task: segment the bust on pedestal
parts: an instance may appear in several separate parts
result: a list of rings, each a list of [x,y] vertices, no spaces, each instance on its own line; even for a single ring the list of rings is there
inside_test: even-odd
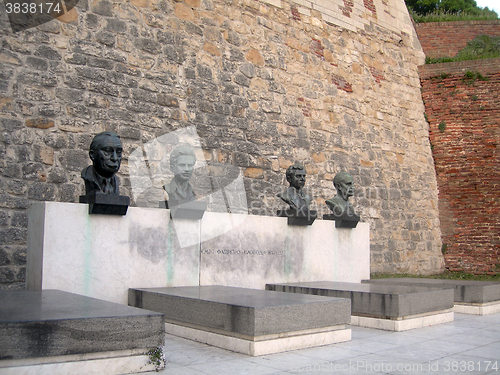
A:
[[[130,203],[130,198],[126,196],[120,196],[118,179],[115,175],[118,171],[120,167],[123,149],[120,139],[116,133],[106,131],[96,135],[92,141],[90,147],[89,156],[93,164],[83,169],[80,175],[85,182],[85,195],[80,197],[79,202],[89,204],[89,214],[125,215]]]
[[[286,174],[286,178],[290,185],[290,187],[283,193],[276,195],[290,206],[288,210],[277,210],[277,216],[284,217],[288,217],[288,225],[311,225],[314,221],[318,213],[309,209],[312,198],[304,192],[303,188],[305,184],[306,175],[305,168],[300,164],[294,164],[287,168]]]
[[[352,204],[347,200],[354,195],[354,184],[352,176],[347,172],[340,172],[333,178],[333,184],[337,191],[337,195],[330,199],[325,201],[328,207],[332,210],[332,214],[323,216],[323,220],[335,220],[337,228],[355,228],[360,220],[360,217],[354,211]]]
[[[197,220],[201,219],[207,207],[207,203],[196,200],[196,195],[189,181],[192,175],[196,161],[196,157],[194,151],[188,147],[178,147],[172,151],[170,158],[170,168],[174,175],[173,179],[167,184],[162,187],[168,195],[168,200],[160,203],[163,207],[170,209],[170,216],[173,218],[179,218]]]

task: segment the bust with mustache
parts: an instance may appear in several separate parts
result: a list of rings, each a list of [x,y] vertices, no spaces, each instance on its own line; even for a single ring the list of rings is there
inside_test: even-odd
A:
[[[112,132],[106,131],[98,134],[93,138],[90,147],[89,156],[93,164],[82,170],[81,175],[85,182],[85,187],[86,195],[94,193],[100,193],[114,195],[119,195],[119,186],[117,177],[115,175],[119,170],[121,162],[123,149],[121,141],[118,135]]]

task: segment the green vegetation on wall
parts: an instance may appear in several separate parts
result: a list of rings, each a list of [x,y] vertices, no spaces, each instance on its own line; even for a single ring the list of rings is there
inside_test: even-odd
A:
[[[440,63],[458,61],[473,60],[500,57],[500,37],[497,37],[485,35],[478,35],[472,40],[468,42],[467,46],[458,52],[455,56],[451,57],[436,58],[426,57],[426,64]]]
[[[407,6],[410,14],[416,23],[437,22],[457,21],[480,20],[493,20],[498,19],[498,15],[495,11],[491,10],[487,7],[484,8],[478,7],[475,0],[404,0]]]

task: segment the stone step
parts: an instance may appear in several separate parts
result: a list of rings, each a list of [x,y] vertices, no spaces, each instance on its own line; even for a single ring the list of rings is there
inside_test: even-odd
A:
[[[344,327],[350,320],[350,302],[346,299],[299,295],[252,289],[222,286],[200,286],[196,287],[185,287],[129,289],[129,305],[164,313],[167,323],[167,331],[180,336],[251,355],[260,355],[350,340],[350,330]]]
[[[434,279],[426,278],[388,278],[384,279],[363,280],[362,283],[368,283],[372,285],[391,285],[418,286],[442,288],[452,288],[454,292],[455,311],[458,312],[482,315],[492,313],[500,312],[500,283],[495,282],[468,280]]]
[[[451,310],[453,306],[453,291],[449,289],[426,288],[416,286],[412,287],[393,285],[383,285],[322,281],[320,282],[312,282],[277,284],[267,284],[266,289],[268,290],[334,297],[350,298],[351,304],[352,323],[376,328],[392,330],[404,330],[437,323],[453,320],[453,314]],[[436,319],[430,319],[429,316],[435,316]]]
[[[96,359],[122,358],[125,362],[130,363],[130,356],[143,355],[141,366],[146,366],[148,358],[145,354],[149,348],[153,348],[163,345],[164,335],[164,316],[158,313],[56,290],[29,291],[23,290],[0,291],[0,368],[5,371],[29,364],[37,368],[56,363],[73,362],[83,358]],[[125,368],[119,366],[122,373],[128,373]],[[135,367],[128,372],[133,372]]]

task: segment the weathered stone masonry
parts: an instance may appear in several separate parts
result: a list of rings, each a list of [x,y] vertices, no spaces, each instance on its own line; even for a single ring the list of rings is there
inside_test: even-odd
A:
[[[208,162],[235,165],[244,176],[250,214],[273,215],[277,204],[275,195],[284,185],[284,170],[293,162],[305,163],[308,174],[307,186],[313,191],[318,209],[325,209],[324,200],[334,195],[332,180],[336,171],[347,170],[354,176],[358,193],[354,203],[371,226],[372,271],[436,272],[442,269],[441,243],[437,205],[437,188],[417,70],[424,57],[402,0],[386,1],[256,1],[188,0],[182,1],[134,0],[130,1],[80,0],[79,5],[59,20],[13,34],[2,11],[2,50],[0,54],[0,282],[4,288],[23,287],[26,253],[27,209],[31,201],[46,200],[76,202],[83,189],[79,171],[88,164],[88,146],[93,135],[107,128],[120,133],[126,153],[120,172],[122,194],[130,194],[127,156],[143,144],[170,131],[195,124]]]

